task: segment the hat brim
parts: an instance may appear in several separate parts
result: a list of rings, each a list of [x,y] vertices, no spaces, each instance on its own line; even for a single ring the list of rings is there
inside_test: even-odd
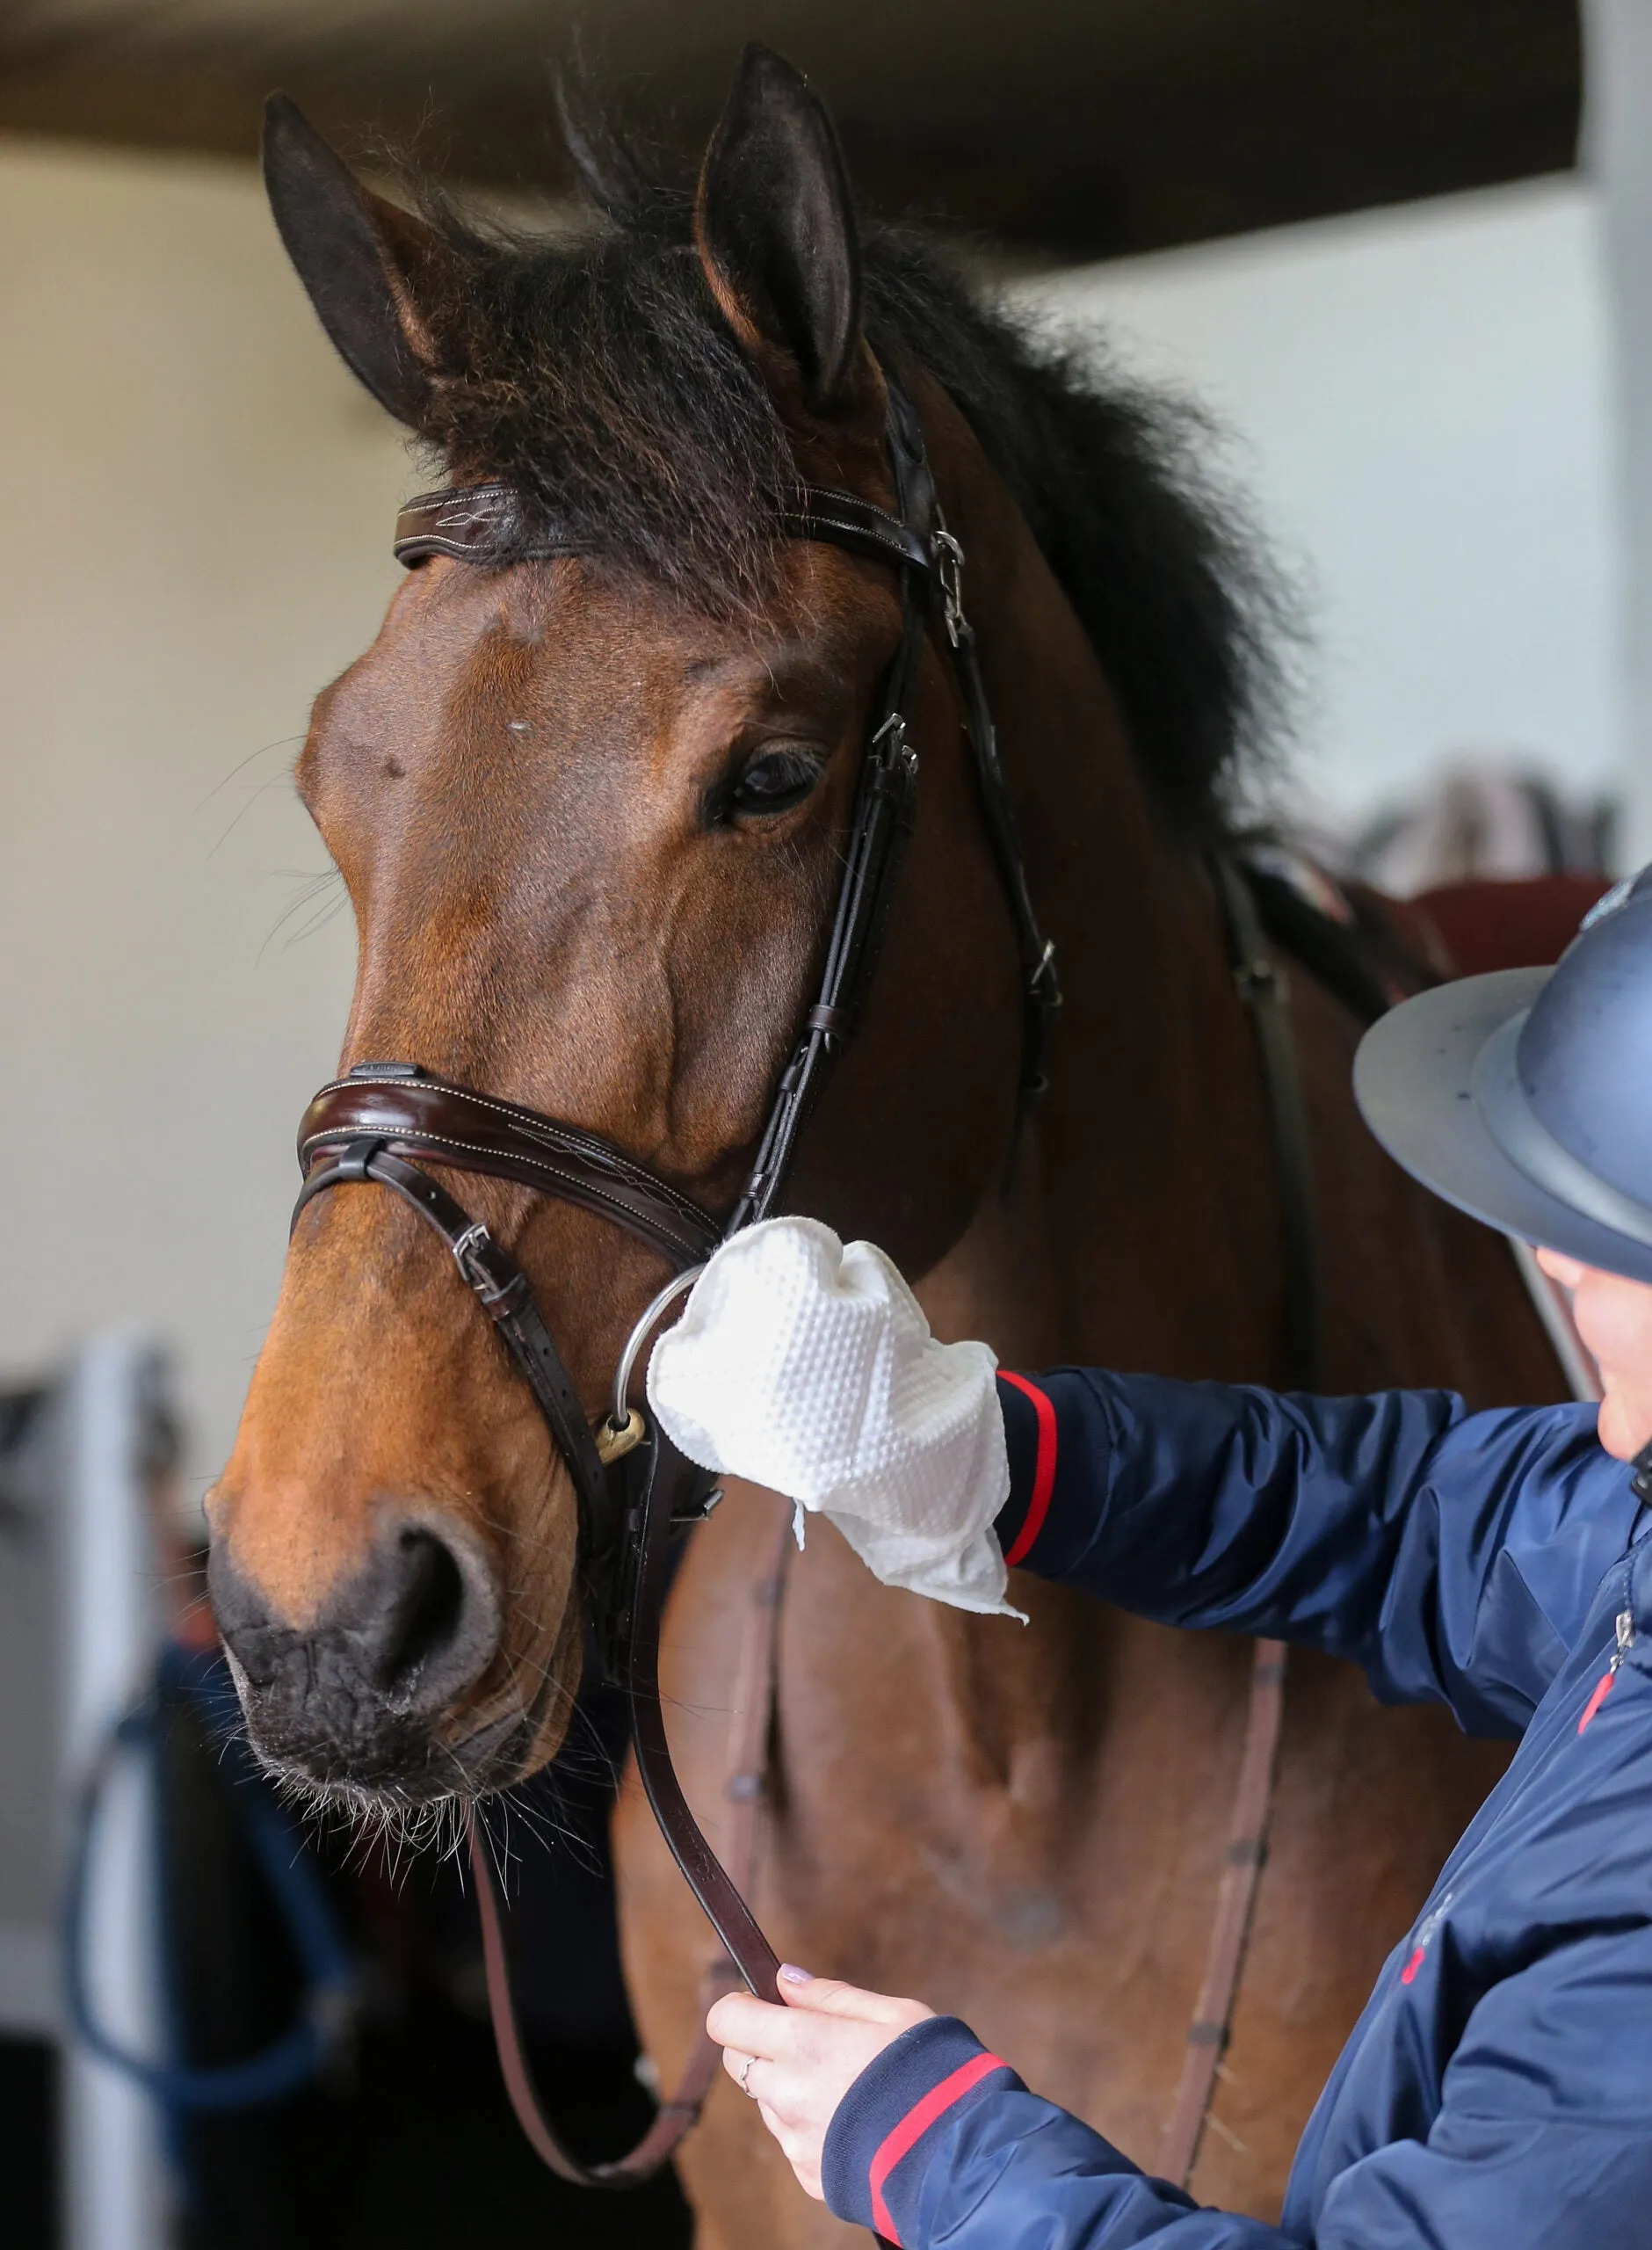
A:
[[[1489,1037],[1531,1005],[1554,972],[1546,967],[1503,970],[1454,982],[1417,995],[1389,1012],[1367,1031],[1358,1051],[1353,1071],[1355,1098],[1373,1136],[1403,1168],[1449,1203],[1503,1232],[1606,1271],[1652,1283],[1652,1248],[1586,1216],[1540,1186],[1513,1163],[1491,1136],[1474,1096],[1471,1081],[1476,1060]]]

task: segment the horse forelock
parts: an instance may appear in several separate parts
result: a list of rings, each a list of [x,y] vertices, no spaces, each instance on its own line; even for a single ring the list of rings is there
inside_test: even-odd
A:
[[[631,192],[589,200],[576,221],[536,232],[477,220],[433,186],[418,190],[424,212],[449,252],[423,308],[439,355],[423,432],[456,478],[500,478],[556,516],[587,551],[721,614],[760,613],[776,590],[773,498],[800,476],[795,433],[718,308],[694,246],[691,194],[649,172],[649,162],[608,121],[605,145],[624,152]],[[1089,337],[1062,336],[985,293],[941,241],[909,228],[864,229],[865,323],[873,353],[894,374],[923,367],[948,391],[1015,497],[1115,688],[1148,791],[1177,831],[1200,838],[1223,831],[1235,806],[1253,799],[1287,708],[1286,651],[1295,638],[1291,603],[1239,504],[1209,468],[1217,432],[1186,403],[1125,378]]]

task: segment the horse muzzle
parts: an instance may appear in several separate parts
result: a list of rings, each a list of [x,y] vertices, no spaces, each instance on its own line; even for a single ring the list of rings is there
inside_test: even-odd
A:
[[[253,1746],[267,1763],[321,1786],[385,1793],[403,1803],[475,1792],[513,1777],[537,1726],[534,1714],[515,1708],[467,1733],[455,1729],[455,1717],[501,1653],[504,1608],[483,1553],[458,1527],[388,1506],[380,1512],[366,1558],[330,1592],[314,1617],[293,1623],[235,1561],[232,1540],[214,1541],[208,1573],[212,1608],[234,1666]]]

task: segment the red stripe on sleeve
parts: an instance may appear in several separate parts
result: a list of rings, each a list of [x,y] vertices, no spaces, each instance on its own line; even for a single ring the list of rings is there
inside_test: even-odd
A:
[[[1598,1712],[1612,1688],[1615,1675],[1609,1670],[1597,1685],[1590,1697],[1578,1723],[1577,1732],[1580,1736],[1588,1727]]]
[[[1038,1441],[1032,1492],[1022,1527],[1004,1560],[1011,1568],[1021,1563],[1031,1550],[1043,1526],[1053,1493],[1057,1456],[1057,1422],[1053,1403],[1045,1392],[1019,1375],[1000,1368],[999,1379],[1014,1386],[1032,1401],[1037,1416]]]
[[[908,2153],[926,2130],[993,2070],[1008,2067],[997,2056],[983,2051],[950,2074],[914,2106],[880,2144],[869,2168],[869,2183],[874,2229],[899,2250],[900,2240],[883,2196],[882,2187],[896,2164]]]

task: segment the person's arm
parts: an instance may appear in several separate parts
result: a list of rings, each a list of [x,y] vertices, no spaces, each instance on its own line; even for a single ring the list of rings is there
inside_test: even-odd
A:
[[[953,2250],[1122,2250],[1149,2239],[1167,2250],[1302,2250],[1300,2242],[1264,2221],[1199,2206],[1171,2183],[1149,2177],[1081,2119],[1029,2092],[1017,2074],[955,2018],[931,2017],[895,2040],[858,2078],[837,2109],[826,2136],[820,2173],[824,2199],[834,2213],[909,2250],[940,2241]]]
[[[1311,1645],[1360,1664],[1385,1701],[1444,1700],[1471,1732],[1520,1732],[1576,1635],[1602,1575],[1626,1549],[1639,1508],[1626,1467],[1599,1449],[1591,1405],[1501,1410],[1471,1416],[1452,1393],[1404,1390],[1337,1400],[1066,1368],[1034,1377],[999,1375],[1012,1491],[996,1524],[1007,1561],[1170,1625],[1235,1629]]]
[[[1293,2183],[1293,2232],[1196,2204],[1170,2184],[1148,2177],[1081,2121],[1032,2094],[955,2019],[932,2018],[902,2035],[862,2072],[836,2110],[825,2142],[822,2174],[827,2201],[839,2217],[873,2226],[908,2250],[1119,2250],[1147,2241],[1165,2250],[1438,2250],[1438,2246],[1496,2243],[1499,2250],[1643,2250],[1652,2226],[1652,2135],[1646,2130],[1646,2087],[1652,2083],[1652,1932],[1639,1912],[1622,1928],[1598,1928],[1547,1951],[1492,1988],[1474,2009],[1445,2074],[1441,2107],[1424,2137],[1395,2138],[1326,2178]]]
[[[664,1429],[700,1465],[759,1483],[829,1518],[883,1582],[982,1613],[1005,1608],[1005,1557],[1174,1625],[1222,1627],[1308,1643],[1362,1664],[1379,1694],[1394,1700],[1446,1700],[1470,1730],[1519,1732],[1576,1632],[1603,1573],[1625,1548],[1637,1509],[1627,1470],[1598,1448],[1592,1407],[1567,1406],[1469,1415],[1451,1394],[1420,1390],[1335,1400],[1067,1368],[1034,1379],[1000,1375],[984,1344],[938,1342],[902,1277],[873,1245],[844,1245],[817,1223],[791,1217],[755,1226],[720,1247],[648,1363],[648,1397]]]

